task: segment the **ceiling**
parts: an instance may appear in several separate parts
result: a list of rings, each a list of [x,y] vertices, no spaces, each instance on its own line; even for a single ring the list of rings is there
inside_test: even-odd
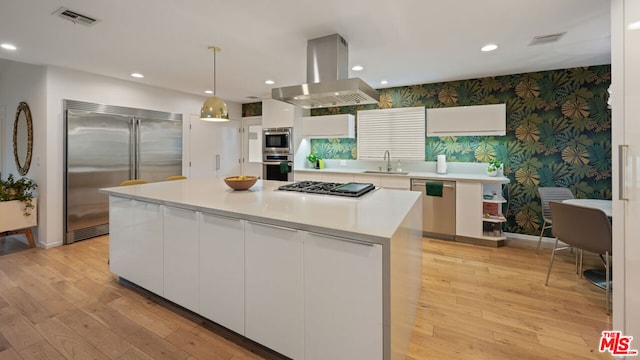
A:
[[[361,72],[349,71],[349,77],[359,77],[375,88],[379,88],[610,63],[610,28],[609,1],[601,0],[384,0],[237,0],[233,1],[211,0],[0,0],[0,43],[7,42],[17,46],[18,50],[10,52],[0,48],[0,72],[5,59],[41,65],[54,65],[204,96],[203,90],[213,88],[213,54],[206,49],[213,44],[223,49],[217,56],[217,95],[227,100],[245,103],[270,96],[271,88],[306,83],[306,44],[307,40],[335,33],[341,34],[349,44],[349,64],[365,66]],[[61,6],[101,21],[90,27],[72,23],[51,14]],[[558,42],[528,47],[533,36],[567,32]],[[484,54],[479,48],[488,43],[496,43],[500,48]],[[128,75],[133,72],[144,73],[144,79],[134,79]],[[266,79],[275,80],[275,85],[265,85]],[[380,80],[387,80],[389,84],[381,85]]]

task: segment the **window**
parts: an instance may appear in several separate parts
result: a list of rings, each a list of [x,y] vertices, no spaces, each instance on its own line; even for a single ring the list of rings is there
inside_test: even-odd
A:
[[[384,151],[389,150],[394,159],[411,160],[419,160],[424,161],[425,157],[425,107],[410,107],[408,108],[396,108],[358,111],[357,116],[358,123],[357,128],[357,151],[359,160],[380,159],[384,156]]]

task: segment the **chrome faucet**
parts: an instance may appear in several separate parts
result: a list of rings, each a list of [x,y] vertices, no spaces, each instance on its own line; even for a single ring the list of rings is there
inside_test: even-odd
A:
[[[383,160],[387,160],[387,172],[391,172],[392,171],[391,160],[390,152],[387,149],[384,154],[384,156]]]

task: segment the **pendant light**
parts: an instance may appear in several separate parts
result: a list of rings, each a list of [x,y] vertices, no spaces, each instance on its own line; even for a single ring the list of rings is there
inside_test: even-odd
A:
[[[222,121],[229,121],[229,118],[226,103],[220,98],[216,96],[216,53],[221,51],[220,47],[210,46],[208,49],[213,52],[214,57],[213,66],[213,95],[205,100],[201,109],[201,113],[200,120],[221,122]]]

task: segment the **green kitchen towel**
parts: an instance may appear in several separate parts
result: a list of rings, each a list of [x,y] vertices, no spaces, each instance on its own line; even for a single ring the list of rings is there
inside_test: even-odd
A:
[[[288,161],[283,161],[281,162],[280,163],[280,172],[281,174],[290,173],[291,171],[291,166],[290,166]]]
[[[433,196],[442,197],[443,189],[443,183],[439,182],[426,182],[425,185],[425,189],[426,195],[431,196]]]

